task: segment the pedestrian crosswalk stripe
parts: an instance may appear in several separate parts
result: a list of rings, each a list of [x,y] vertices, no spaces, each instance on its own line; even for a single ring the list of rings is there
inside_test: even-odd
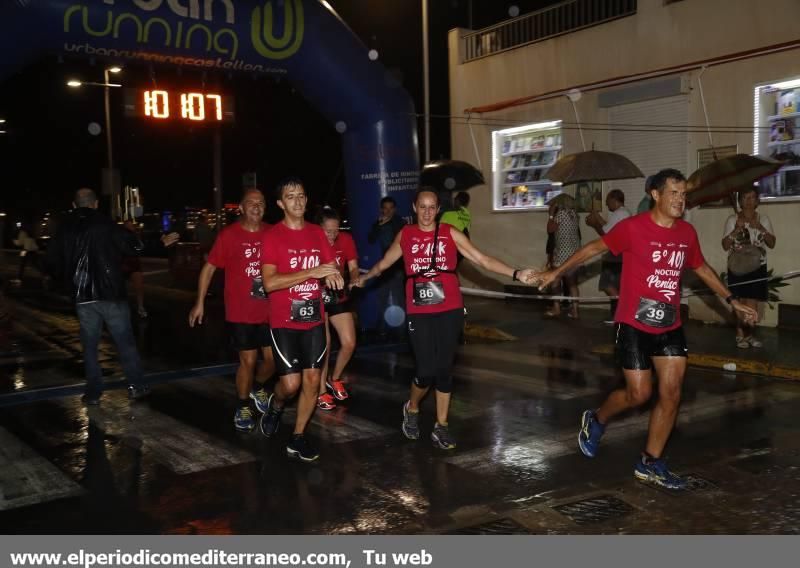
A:
[[[532,394],[563,400],[568,400],[573,398],[593,395],[603,390],[599,384],[586,386],[573,386],[567,381],[554,381],[542,377],[542,369],[531,369],[531,374],[512,373],[475,365],[457,364],[453,367],[453,376],[459,379],[472,380],[499,384],[506,388],[517,389]],[[401,358],[397,361],[396,366],[413,372],[415,366],[413,359]],[[384,358],[377,355],[366,355],[358,359],[380,362],[384,362]]]
[[[247,450],[238,447],[192,426],[188,425],[149,407],[144,403],[138,403],[125,409],[126,402],[119,401],[106,394],[102,406],[89,409],[90,418],[104,431],[123,437],[138,439],[142,442],[142,451],[177,474],[186,474],[255,461],[256,457]]]
[[[80,495],[83,491],[80,485],[4,428],[0,428],[0,511],[38,504],[58,499]]]

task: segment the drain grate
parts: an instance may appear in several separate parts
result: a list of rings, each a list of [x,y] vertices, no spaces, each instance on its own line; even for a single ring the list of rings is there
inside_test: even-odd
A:
[[[694,493],[714,491],[719,489],[718,485],[714,482],[693,473],[689,473],[684,476],[687,482],[686,492]]]
[[[618,498],[610,495],[599,496],[553,507],[553,509],[566,516],[579,525],[583,525],[597,523],[626,516],[635,510],[632,506]]]
[[[525,527],[512,519],[508,518],[504,518],[493,521],[467,527],[463,527],[447,533],[455,535],[528,535],[535,534]]]

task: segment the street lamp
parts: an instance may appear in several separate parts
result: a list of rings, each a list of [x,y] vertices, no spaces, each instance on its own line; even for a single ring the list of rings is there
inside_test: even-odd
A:
[[[104,83],[88,82],[72,79],[67,82],[68,87],[78,88],[84,85],[95,86],[100,86],[104,88],[105,122],[107,153],[107,187],[110,189],[112,201],[112,211],[115,209],[116,203],[117,192],[113,182],[114,178],[114,167],[112,137],[110,105],[110,88],[118,88],[123,86],[117,83],[110,83],[110,79],[109,74],[117,74],[121,72],[122,68],[118,66],[112,66],[104,69]]]

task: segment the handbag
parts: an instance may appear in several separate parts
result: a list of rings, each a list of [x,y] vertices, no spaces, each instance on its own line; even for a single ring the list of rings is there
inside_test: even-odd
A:
[[[729,272],[737,276],[741,276],[756,271],[761,265],[762,252],[760,248],[750,244],[746,244],[729,254],[727,264]]]
[[[728,257],[727,266],[730,273],[737,276],[745,275],[755,271],[761,266],[761,260],[763,252],[760,247],[753,244],[750,238],[750,233],[746,228],[742,228],[734,239],[737,245],[730,253]]]

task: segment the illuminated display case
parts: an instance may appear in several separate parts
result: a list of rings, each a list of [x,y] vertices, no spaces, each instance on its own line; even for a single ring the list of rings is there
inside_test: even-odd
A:
[[[547,210],[546,202],[561,191],[561,184],[549,181],[546,173],[561,156],[562,150],[561,120],[559,120],[494,131],[492,135],[492,161],[493,211]]]
[[[774,158],[787,163],[777,174],[762,179],[759,183],[761,198],[765,200],[783,201],[800,200],[800,77],[788,80],[755,86],[754,97],[754,153]]]

